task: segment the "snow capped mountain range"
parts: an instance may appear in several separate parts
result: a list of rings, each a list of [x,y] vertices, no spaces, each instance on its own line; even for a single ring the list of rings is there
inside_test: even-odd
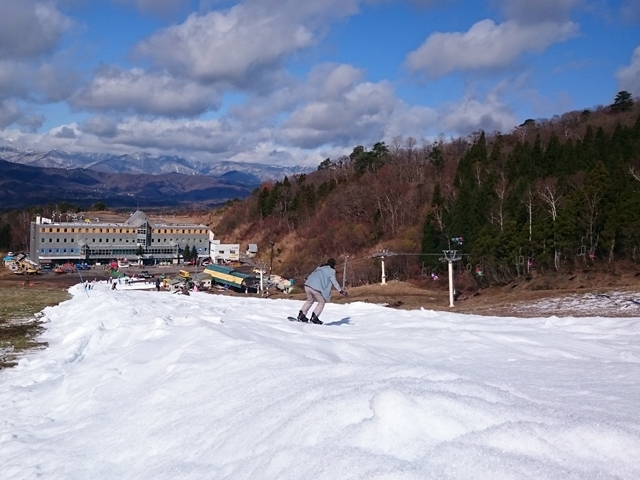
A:
[[[140,153],[119,155],[102,153],[73,153],[57,150],[42,152],[31,150],[18,149],[11,147],[0,147],[0,159],[10,162],[25,165],[44,168],[77,169],[84,169],[108,173],[144,174],[155,175],[167,173],[177,173],[187,175],[200,175],[220,177],[231,172],[243,174],[246,183],[258,183],[269,180],[281,180],[286,176],[290,176],[311,171],[310,167],[300,166],[286,167],[253,163],[246,163],[226,161],[213,164],[202,162],[192,162],[180,157],[167,155],[155,156],[145,153]]]

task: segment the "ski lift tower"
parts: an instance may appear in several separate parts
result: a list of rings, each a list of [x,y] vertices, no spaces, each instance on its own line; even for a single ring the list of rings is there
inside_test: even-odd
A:
[[[454,307],[454,300],[453,277],[453,262],[461,260],[461,255],[457,254],[457,250],[443,250],[444,260],[448,262],[449,288],[449,293],[450,307]]]
[[[393,256],[396,254],[387,250],[383,250],[371,256],[374,258],[380,258],[381,260],[381,268],[382,272],[381,279],[381,284],[384,285],[386,284],[386,276],[385,272],[384,259],[386,257]]]

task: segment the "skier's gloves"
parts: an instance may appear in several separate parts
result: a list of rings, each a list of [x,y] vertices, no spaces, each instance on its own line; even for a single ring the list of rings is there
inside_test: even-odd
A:
[[[346,297],[348,296],[348,292],[344,290],[342,290],[339,292],[342,296]]]

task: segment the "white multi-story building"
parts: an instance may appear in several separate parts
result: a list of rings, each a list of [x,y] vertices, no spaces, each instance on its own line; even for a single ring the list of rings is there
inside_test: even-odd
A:
[[[52,263],[79,262],[94,263],[122,259],[133,261],[143,260],[145,263],[178,262],[186,248],[192,250],[195,246],[199,260],[206,258],[215,258],[212,254],[212,242],[219,248],[219,241],[214,241],[214,236],[208,226],[191,224],[152,224],[142,211],[136,211],[125,223],[107,223],[96,221],[53,222],[49,219],[38,217],[31,223],[30,236],[30,258],[39,263]]]

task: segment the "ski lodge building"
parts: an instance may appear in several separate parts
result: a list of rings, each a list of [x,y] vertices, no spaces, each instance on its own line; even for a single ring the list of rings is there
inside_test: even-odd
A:
[[[57,222],[38,216],[30,226],[30,258],[40,264],[52,263],[56,264],[85,262],[89,264],[104,263],[118,259],[148,264],[167,263],[178,263],[185,248],[196,248],[199,261],[210,257],[215,264],[218,260],[232,261],[239,259],[239,245],[222,245],[219,240],[214,240],[214,234],[206,225],[184,224],[152,224],[143,211],[137,211],[123,223],[106,223],[87,219],[83,221]]]

